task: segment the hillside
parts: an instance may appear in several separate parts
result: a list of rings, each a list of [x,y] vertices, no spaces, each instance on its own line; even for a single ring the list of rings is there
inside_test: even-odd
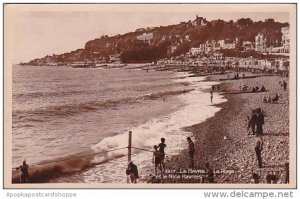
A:
[[[281,39],[282,35],[281,30],[282,27],[288,26],[288,23],[282,23],[276,22],[272,19],[267,19],[264,21],[259,21],[255,22],[248,18],[243,18],[236,21],[228,21],[220,20],[208,21],[204,18],[197,16],[195,20],[174,25],[155,27],[151,27],[138,29],[134,32],[130,32],[123,35],[117,35],[109,37],[105,35],[99,38],[88,41],[85,45],[84,49],[78,49],[71,52],[58,55],[47,56],[41,59],[32,60],[29,64],[33,64],[38,61],[67,63],[79,61],[90,61],[95,62],[100,61],[104,62],[109,60],[109,56],[115,54],[121,54],[121,59],[123,63],[138,62],[152,62],[162,58],[172,57],[184,53],[188,52],[191,47],[199,47],[199,45],[209,40],[238,41],[237,48],[241,48],[243,41],[247,41],[254,42],[256,36],[259,32],[265,34],[267,39],[266,46],[277,46],[281,44]]]

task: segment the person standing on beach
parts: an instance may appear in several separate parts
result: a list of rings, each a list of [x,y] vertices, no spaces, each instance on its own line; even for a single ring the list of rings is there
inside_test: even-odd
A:
[[[290,174],[289,169],[289,163],[286,162],[285,165],[285,183],[288,184],[289,182],[289,172]]]
[[[264,116],[264,114],[262,112],[261,108],[258,108],[257,111],[256,127],[256,132],[258,135],[262,135],[263,133]]]
[[[24,159],[22,163],[24,163],[15,169],[18,170],[20,169],[21,170],[20,183],[28,183],[29,181],[29,171],[28,173],[29,166],[30,165],[26,164],[26,160]]]
[[[285,92],[287,88],[287,82],[285,81],[283,81],[283,85]]]
[[[157,169],[159,169],[162,173],[162,163],[161,165],[162,157],[162,153],[158,151],[158,146],[156,145],[154,145],[154,149],[152,162],[155,164],[155,176],[157,176]]]
[[[130,179],[131,183],[137,183],[137,178],[139,178],[137,166],[131,161],[129,161],[128,166],[126,170],[126,173]]]
[[[250,117],[248,116],[247,115],[246,124],[247,130],[247,134],[250,135],[251,121]]]
[[[257,118],[256,111],[254,110],[252,110],[252,115],[250,120],[250,124],[252,129],[252,134],[255,135],[256,134],[256,130],[255,127]]]
[[[190,168],[194,168],[194,155],[195,151],[194,144],[190,137],[187,137],[188,145],[188,150],[190,163],[189,167],[190,165]]]
[[[212,99],[213,101],[213,90],[209,93],[211,94],[210,99],[211,97],[211,103],[213,103]]]
[[[205,166],[208,179],[209,184],[210,183],[214,183],[214,172],[212,168],[211,169],[209,163],[206,163]]]
[[[165,165],[164,161],[165,157],[165,151],[164,150],[166,146],[165,142],[165,138],[161,138],[161,143],[157,146],[159,147],[159,151],[161,154],[161,161],[163,172],[165,171]]]
[[[263,140],[261,136],[257,136],[256,138],[255,145],[255,151],[257,158],[259,168],[262,168],[262,160],[261,153],[263,149]]]

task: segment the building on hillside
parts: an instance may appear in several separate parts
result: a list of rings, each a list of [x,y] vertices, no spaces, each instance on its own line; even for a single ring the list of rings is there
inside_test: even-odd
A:
[[[185,40],[188,41],[192,41],[190,39],[190,35],[185,35]]]
[[[192,23],[193,26],[204,26],[208,23],[206,19],[207,18],[200,17],[199,18],[197,14],[196,17],[196,18]]]
[[[195,56],[196,55],[198,55],[202,53],[203,51],[200,47],[198,48],[193,48],[193,46],[190,50],[191,54]]]
[[[288,26],[286,27],[281,28],[282,36],[282,53],[289,53],[290,51],[290,39],[289,32],[289,28]]]
[[[149,33],[143,33],[142,35],[138,35],[136,38],[138,39],[136,40],[144,41],[142,42],[149,43],[150,45],[152,38],[153,40],[153,33],[151,32]]]
[[[121,63],[121,54],[111,54],[113,55],[109,55],[109,61],[113,63]]]
[[[225,43],[223,47],[223,49],[235,49],[236,48],[236,44],[234,43]]]
[[[145,28],[138,28],[140,29],[136,29],[135,32],[144,32],[145,30]]]
[[[218,40],[218,44],[220,45],[220,48],[223,48],[225,43],[225,40]]]
[[[242,46],[245,51],[250,51],[254,50],[253,43],[249,41],[243,41],[243,42]]]
[[[255,51],[262,52],[266,52],[266,38],[263,34],[259,33],[258,33],[256,37],[255,35]]]

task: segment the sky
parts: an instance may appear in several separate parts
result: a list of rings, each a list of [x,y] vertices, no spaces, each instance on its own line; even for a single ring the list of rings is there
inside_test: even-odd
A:
[[[65,9],[38,9],[34,10],[24,9],[14,9],[14,14],[8,15],[13,12],[5,8],[5,13],[9,13],[5,18],[5,29],[8,29],[5,33],[5,40],[14,47],[8,53],[12,54],[12,63],[26,62],[36,58],[40,58],[46,55],[59,54],[71,51],[80,48],[84,48],[85,43],[90,40],[101,37],[101,35],[110,35],[123,34],[129,32],[134,31],[138,28],[166,25],[177,24],[183,21],[194,20],[196,15],[205,17],[209,20],[222,19],[226,21],[233,20],[235,21],[240,18],[250,18],[255,21],[264,20],[268,18],[272,18],[280,22],[289,22],[289,14],[285,12],[242,12],[235,10],[234,12],[226,11],[217,12],[214,10],[192,10],[182,9],[177,9],[170,10],[148,9],[141,10],[137,9],[114,9],[102,10],[84,9],[80,8],[73,10]]]

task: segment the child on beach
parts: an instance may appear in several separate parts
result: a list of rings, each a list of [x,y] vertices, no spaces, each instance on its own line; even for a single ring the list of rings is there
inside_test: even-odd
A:
[[[211,97],[211,102],[212,104],[213,96],[213,91],[211,91],[210,94],[211,94],[210,99]]]
[[[126,174],[128,175],[128,179],[129,178],[131,183],[137,183],[137,179],[139,178],[137,166],[131,161],[129,161],[128,166],[126,170]]]

